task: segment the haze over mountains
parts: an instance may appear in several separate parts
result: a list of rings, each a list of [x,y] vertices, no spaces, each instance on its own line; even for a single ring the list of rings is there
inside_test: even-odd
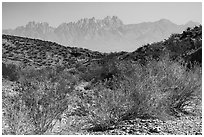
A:
[[[119,51],[133,51],[147,43],[157,42],[167,38],[173,33],[180,33],[188,27],[192,27],[200,23],[190,21],[183,25],[177,25],[166,19],[162,19],[158,21],[154,22],[145,22],[137,24],[125,24],[116,16],[112,17],[108,16],[104,19],[86,18],[82,19],[76,22],[63,23],[56,28],[52,27],[47,23],[42,23],[30,22],[25,26],[20,26],[13,30],[9,29],[10,30],[3,30],[3,34],[8,34],[40,39],[45,40],[56,42],[65,46],[72,46],[81,47],[104,52]]]

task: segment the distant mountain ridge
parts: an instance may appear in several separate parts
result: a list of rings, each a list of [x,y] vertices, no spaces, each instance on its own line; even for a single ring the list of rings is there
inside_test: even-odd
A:
[[[188,27],[192,27],[200,24],[191,21],[183,25],[177,25],[166,19],[162,19],[158,21],[154,22],[145,22],[137,24],[125,24],[116,16],[112,17],[108,16],[103,19],[87,18],[82,19],[76,22],[63,23],[56,28],[52,27],[47,23],[42,23],[30,22],[25,26],[20,26],[13,30],[3,30],[3,34],[15,35],[20,36],[52,41],[67,46],[74,46],[86,48],[93,50],[96,50],[104,52],[119,51],[133,51],[147,43],[157,42],[167,38],[173,33],[180,33]]]

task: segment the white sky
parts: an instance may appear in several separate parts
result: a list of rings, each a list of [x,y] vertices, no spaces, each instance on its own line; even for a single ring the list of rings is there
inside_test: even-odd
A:
[[[123,2],[110,2],[106,3],[102,2],[88,2],[84,3],[80,2],[76,3],[66,2],[67,3],[59,2],[50,2],[44,3],[40,2],[36,3],[30,3],[32,2],[24,3],[21,2],[15,3],[10,2],[8,3],[2,2],[2,23],[3,29],[14,28],[27,24],[29,21],[44,22],[48,22],[51,26],[56,27],[62,23],[67,22],[76,21],[82,18],[89,18],[94,17],[97,19],[101,19],[107,16],[114,16],[112,15],[118,16],[125,24],[142,23],[140,22],[156,21],[163,18],[168,19],[173,22],[177,24],[184,24],[191,20],[197,22],[202,23],[202,2],[174,2],[170,3],[164,2],[166,3],[156,2],[147,2],[143,3],[139,2],[133,2],[129,3]]]

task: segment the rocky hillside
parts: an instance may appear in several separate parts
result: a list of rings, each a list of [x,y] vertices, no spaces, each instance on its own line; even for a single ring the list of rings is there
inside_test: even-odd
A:
[[[202,64],[202,26],[195,26],[197,27],[187,29],[180,34],[173,34],[167,39],[163,40],[163,41],[145,45],[144,46],[139,48],[133,52],[128,53],[121,55],[120,56],[121,59],[129,59],[137,61],[145,62],[148,58],[158,59],[163,56],[168,54],[169,55],[171,59],[175,60],[179,58],[183,59],[187,62],[192,62],[190,63],[197,62],[198,64]]]
[[[40,39],[34,39],[23,37],[14,36],[8,35],[3,35],[2,38],[2,56],[3,62],[7,62],[8,60],[23,63],[27,65],[39,67],[44,66],[48,66],[63,65],[68,67],[68,68],[72,67],[77,63],[82,63],[82,64],[90,60],[102,58],[105,55],[101,53],[96,51],[92,51],[87,49],[71,47],[66,47],[53,42],[38,40]]]
[[[3,30],[3,34],[15,35],[20,36],[34,38],[56,42],[65,46],[74,46],[81,47],[104,52],[119,51],[133,51],[139,47],[145,44],[160,41],[168,37],[173,33],[180,33],[188,27],[192,27],[200,24],[195,22],[189,22],[183,25],[177,25],[166,19],[162,19],[158,21],[154,22],[145,22],[137,24],[124,24],[119,18],[115,16],[111,17],[107,16],[106,18],[102,19],[89,18],[82,19],[76,22],[63,23],[56,28],[52,27],[47,23],[42,23],[30,22],[25,26],[20,26],[13,30]]]

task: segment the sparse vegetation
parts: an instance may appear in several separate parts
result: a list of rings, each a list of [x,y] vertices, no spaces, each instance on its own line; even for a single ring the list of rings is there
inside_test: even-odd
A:
[[[65,70],[61,71],[56,68],[45,68],[40,70],[36,70],[31,68],[23,68],[19,73],[20,77],[18,81],[19,83],[17,90],[18,95],[10,99],[10,96],[2,98],[4,99],[10,104],[5,104],[5,109],[8,114],[6,115],[8,120],[14,124],[18,124],[18,122],[24,122],[20,119],[14,115],[18,113],[25,115],[27,118],[25,122],[27,123],[29,120],[29,124],[33,126],[32,133],[30,130],[30,134],[42,134],[51,128],[54,120],[59,118],[63,111],[68,108],[69,101],[66,97],[66,95],[72,92],[76,81],[75,77],[71,75]],[[20,127],[13,124],[12,128],[26,128],[24,127]],[[20,129],[16,129],[11,133],[18,134],[20,133],[15,130],[22,130]],[[26,131],[21,133],[23,134],[28,132]],[[7,111],[7,106],[8,108],[11,111]],[[14,116],[9,116],[13,114]]]
[[[191,46],[184,51],[179,52],[174,59],[171,55],[175,55],[172,47],[167,48],[162,43],[150,45],[139,49],[131,54],[123,52],[119,53],[113,53],[102,58],[102,55],[96,59],[88,58],[82,51],[86,51],[89,56],[88,51],[81,49],[81,53],[77,52],[77,49],[72,49],[74,54],[72,69],[63,63],[49,66],[40,64],[41,67],[28,66],[26,63],[23,65],[4,63],[2,65],[3,85],[2,89],[3,123],[3,134],[13,134],[17,135],[24,134],[71,134],[74,132],[103,132],[115,128],[125,121],[135,119],[157,119],[165,121],[174,120],[183,116],[200,116],[201,109],[198,108],[201,106],[202,80],[201,62],[194,60],[192,66],[188,67],[188,61],[196,56],[201,56],[196,51],[201,48],[201,42],[196,38],[197,33],[190,33],[188,28],[186,36],[174,35],[165,42],[171,42],[172,37],[179,37],[184,40],[189,35],[195,36],[197,45],[190,49]],[[82,56],[91,60],[86,62],[76,62],[76,60]],[[60,131],[54,133],[57,125],[60,125]],[[154,129],[150,129],[149,132],[161,132]],[[197,26],[192,31],[200,32]],[[184,53],[188,53],[188,58],[183,58]],[[177,45],[182,45],[182,39]],[[8,52],[6,52],[3,57],[7,57]],[[35,55],[41,57],[39,54]]]
[[[183,66],[178,62],[170,61],[167,57],[158,61],[153,60],[148,63],[146,68],[139,64],[134,64],[122,62],[123,63],[117,66],[125,68],[118,68],[130,73],[130,74],[122,72],[126,74],[122,80],[115,77],[104,82],[101,82],[94,87],[96,96],[94,96],[97,104],[91,111],[96,110],[100,110],[92,116],[96,119],[92,123],[94,122],[96,130],[102,130],[106,129],[112,125],[117,123],[122,120],[139,117],[142,118],[151,118],[168,119],[172,116],[177,116],[181,113],[187,114],[192,112],[186,112],[185,107],[190,104],[192,100],[202,100],[199,96],[201,93],[201,67],[196,67],[196,69],[191,71],[187,71],[187,68]],[[110,84],[111,82],[111,87],[115,87],[110,89]],[[99,124],[100,126],[101,129],[99,129]]]

